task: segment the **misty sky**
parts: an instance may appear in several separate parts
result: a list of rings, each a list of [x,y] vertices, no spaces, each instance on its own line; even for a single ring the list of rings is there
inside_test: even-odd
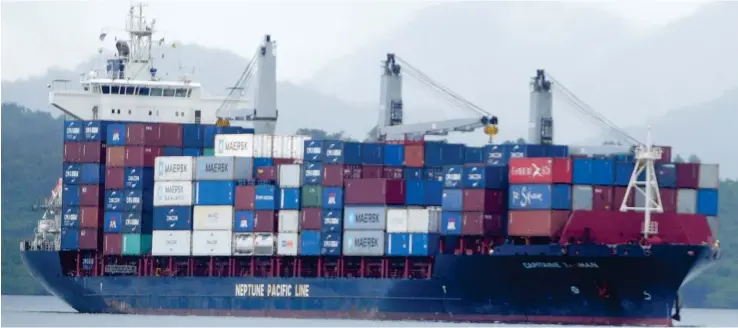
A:
[[[241,1],[163,1],[149,0],[148,15],[157,18],[160,37],[230,50],[244,56],[250,56],[265,33],[271,33],[278,42],[278,79],[299,82],[310,77],[314,72],[334,59],[358,50],[363,46],[390,33],[393,29],[411,19],[414,13],[436,3],[428,1]],[[97,38],[101,30],[105,30],[111,35],[124,36],[125,17],[130,0],[103,0],[94,1],[2,1],[2,80],[12,80],[42,74],[49,68],[55,66],[71,70],[94,54],[102,45]],[[700,6],[700,2],[659,2],[642,0],[640,1],[596,2],[587,5],[601,8],[626,19],[638,31],[645,31],[692,13]],[[111,37],[104,47],[114,49]],[[196,63],[182,63],[189,66]]]

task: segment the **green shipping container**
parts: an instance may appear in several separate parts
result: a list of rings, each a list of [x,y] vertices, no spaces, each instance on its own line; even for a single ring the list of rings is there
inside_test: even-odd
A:
[[[214,156],[214,148],[204,148],[203,151],[203,155],[206,156]]]
[[[321,207],[322,187],[318,185],[304,185],[301,189],[301,207]]]
[[[122,244],[122,255],[137,255],[148,254],[151,252],[152,244],[152,235],[144,234],[124,234]]]

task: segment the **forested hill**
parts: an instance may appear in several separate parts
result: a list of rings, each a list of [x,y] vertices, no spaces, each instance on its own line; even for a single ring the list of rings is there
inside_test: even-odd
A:
[[[32,207],[39,199],[48,197],[61,173],[62,132],[63,122],[59,119],[53,119],[48,113],[32,111],[15,104],[3,103],[2,108],[2,248],[2,294],[39,294],[43,292],[39,285],[33,281],[19,259],[19,243],[21,239],[31,238],[34,228],[41,213],[32,211]],[[738,224],[736,218],[738,211],[738,181],[723,181],[720,190],[720,211],[719,236],[721,240],[723,261],[683,288],[682,295],[687,307],[738,308],[738,282],[735,278],[738,274]],[[334,133],[310,129],[301,129],[300,133],[316,137],[343,138],[347,135],[340,132]],[[688,160],[695,161],[696,157]]]

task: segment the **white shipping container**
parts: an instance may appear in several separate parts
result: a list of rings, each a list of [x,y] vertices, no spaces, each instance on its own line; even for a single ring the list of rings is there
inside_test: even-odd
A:
[[[402,208],[392,208],[387,210],[387,214],[386,223],[387,221],[386,231],[389,233],[403,233],[408,232],[408,209]]]
[[[279,233],[278,235],[277,250],[277,254],[285,256],[296,256],[298,253],[298,233]]]
[[[193,182],[189,181],[160,181],[155,182],[154,191],[154,195],[153,206],[193,206]]]
[[[152,256],[191,256],[191,231],[154,230],[152,233]]]
[[[161,156],[155,158],[155,181],[192,181],[194,178],[194,157],[190,156]]]
[[[192,256],[231,256],[232,235],[230,231],[192,231]]]
[[[272,157],[277,158],[283,159],[290,158],[289,156],[291,152],[292,145],[290,136],[278,136],[273,136]]]
[[[292,147],[291,152],[289,158],[303,160],[304,158],[304,141],[312,139],[308,136],[294,135],[296,136],[292,136]]]
[[[677,213],[686,214],[695,214],[697,207],[697,191],[693,189],[677,189]]]
[[[278,166],[279,174],[278,180],[280,188],[299,188],[302,184],[302,179],[301,164],[283,164]]]
[[[298,232],[299,223],[299,219],[300,215],[298,210],[279,210],[278,215],[278,225],[279,233],[294,233]]]
[[[273,136],[266,134],[254,134],[253,137],[254,142],[253,157],[271,158],[273,154]]]
[[[217,134],[215,137],[215,144],[214,155],[217,156],[244,157],[255,157],[255,146],[254,135],[250,134]]]
[[[427,208],[408,208],[408,232],[413,233],[435,233],[440,232],[441,220],[441,207],[431,207]]]
[[[208,230],[231,231],[234,223],[234,207],[229,205],[206,206],[202,205],[194,206],[193,215],[193,230]]]
[[[235,256],[252,256],[254,253],[254,234],[250,233],[233,233],[232,254]]]
[[[275,251],[275,246],[276,242],[275,235],[270,233],[258,233],[254,235],[254,256],[270,256],[274,255]]]
[[[698,185],[700,189],[719,189],[719,164],[700,164],[699,171],[699,185]]]

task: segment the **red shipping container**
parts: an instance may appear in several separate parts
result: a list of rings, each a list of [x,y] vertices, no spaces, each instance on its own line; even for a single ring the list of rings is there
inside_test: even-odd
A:
[[[405,160],[405,167],[417,167],[421,168],[424,167],[424,144],[408,144],[406,143],[404,156]]]
[[[79,228],[79,249],[84,250],[95,250],[99,248],[100,244],[102,238],[99,238],[100,230],[93,228]]]
[[[124,189],[125,181],[125,169],[120,167],[108,167],[104,170],[106,171],[105,184],[105,189]]]
[[[613,196],[612,211],[619,211],[626,193],[627,187],[613,187]],[[632,208],[635,204],[635,191],[632,191],[629,196],[626,205]]]
[[[504,234],[502,222],[503,218],[501,214],[497,214],[480,212],[463,212],[462,235],[467,236],[499,236]]]
[[[361,179],[362,173],[362,166],[360,165],[343,165],[343,178],[346,179]]]
[[[235,191],[235,210],[254,210],[255,196],[255,186],[236,186]]]
[[[106,150],[106,167],[124,167],[125,165],[126,151],[126,147],[108,147]]]
[[[271,166],[263,166],[265,167],[261,167],[257,168],[256,173],[256,178],[257,180],[268,181],[276,181],[277,177],[276,176],[276,171],[275,167]]]
[[[388,179],[351,179],[345,181],[344,204],[385,205],[402,205],[405,201],[405,185],[404,180]]]
[[[328,187],[343,187],[344,175],[344,166],[340,164],[323,164],[323,170],[322,185]]]
[[[516,184],[525,184],[538,183],[542,184],[565,183],[572,183],[572,161],[568,158],[511,158],[509,164],[509,182]]]
[[[79,202],[80,206],[88,206],[99,207],[102,203],[104,192],[99,185],[81,185],[79,189],[80,191],[80,198]]]
[[[162,148],[157,146],[125,146],[125,154],[124,165],[127,167],[153,167],[155,164],[155,158],[162,155]]]
[[[86,163],[101,163],[106,159],[105,150],[105,145],[101,142],[85,142],[81,143],[82,147],[81,162]]]
[[[80,209],[80,228],[94,228],[96,229],[103,225],[103,211],[101,211],[99,207],[86,206],[82,206]]]
[[[286,164],[300,164],[301,162],[301,160],[297,159],[293,159],[277,158],[273,158],[273,162],[274,166],[276,166]]]
[[[122,255],[122,240],[123,234],[113,234],[109,233],[104,235],[103,250],[103,254],[108,255]]]
[[[531,237],[553,237],[560,236],[569,219],[570,211],[537,211],[539,210],[532,211],[524,210],[522,211],[510,211],[508,214],[508,233],[510,236]]]
[[[322,208],[303,208],[301,212],[300,221],[300,230],[322,230]]]
[[[383,172],[383,166],[371,165],[363,165],[362,168],[362,179],[378,179],[382,178]]]
[[[592,211],[608,210],[612,210],[613,206],[613,200],[614,188],[609,186],[593,186],[593,194]]]
[[[159,123],[159,132],[160,136],[158,145],[163,146],[182,147],[183,141],[183,125],[176,123]]]
[[[404,169],[401,167],[383,167],[383,171],[382,178],[391,179],[403,179],[404,177]]]
[[[700,164],[696,163],[677,163],[676,166],[677,174],[677,178],[676,187],[680,188],[699,189],[699,172]]]
[[[670,146],[657,146],[655,147],[660,147],[662,151],[662,155],[660,160],[659,160],[655,162],[662,163],[671,163],[672,157],[672,147]]]
[[[152,146],[160,144],[160,128],[158,124],[154,123],[127,123],[126,141],[126,145]]]
[[[278,213],[275,211],[255,211],[254,222],[254,232],[258,232],[273,233],[277,231],[278,217]]]
[[[663,188],[659,190],[663,207],[664,213],[677,213],[677,202],[678,202],[677,198],[678,192],[677,194],[677,189],[669,189]]]
[[[464,189],[462,198],[463,211],[468,212],[485,212],[499,214],[506,212],[508,202],[506,196],[506,191],[502,190],[472,189]]]
[[[66,163],[80,163],[81,161],[83,150],[82,143],[75,142],[73,143],[64,143],[64,147],[63,160]]]

